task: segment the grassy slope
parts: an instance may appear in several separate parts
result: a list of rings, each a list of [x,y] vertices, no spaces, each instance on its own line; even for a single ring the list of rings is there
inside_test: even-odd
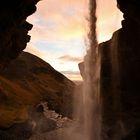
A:
[[[28,116],[28,111],[29,107],[34,105],[38,103],[42,100],[44,100],[48,102],[50,108],[55,110],[60,113],[64,115],[70,115],[71,113],[72,105],[72,94],[75,84],[69,80],[50,66],[49,64],[40,59],[35,56],[28,53],[22,53],[18,59],[12,62],[12,64],[8,66],[8,68],[1,74],[0,79],[0,102],[1,100],[0,109],[0,125],[1,127],[5,126],[5,127],[9,126],[15,122],[20,122],[25,120]]]

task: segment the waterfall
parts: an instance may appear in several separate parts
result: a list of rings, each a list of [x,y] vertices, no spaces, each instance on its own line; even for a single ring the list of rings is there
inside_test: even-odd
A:
[[[99,82],[99,69],[100,71],[99,64],[99,60],[98,53],[97,48],[98,50],[98,44],[96,36],[96,0],[90,0],[89,4],[90,14],[90,24],[89,43],[89,49],[88,49],[86,57],[84,59],[84,68],[85,78],[83,86],[83,105],[84,123],[84,130],[87,136],[86,140],[100,140],[101,134],[100,132],[101,130],[100,122],[101,124],[100,110],[100,105]]]
[[[101,140],[101,110],[100,97],[100,93],[99,88],[100,90],[99,84],[100,76],[100,62],[98,52],[98,44],[96,36],[96,0],[90,0],[89,3],[89,12],[90,10],[89,16],[90,14],[89,26],[90,30],[89,35],[89,44],[87,49],[87,53],[84,59],[83,74],[84,80],[82,89],[84,90],[77,95],[76,96],[75,102],[76,114],[77,112],[76,117],[77,119],[79,116],[79,124],[80,122],[78,129],[81,129],[78,131],[81,131],[81,137],[76,139],[74,138],[72,139],[79,140]],[[78,92],[80,91],[75,91]],[[82,96],[81,94],[82,92]]]

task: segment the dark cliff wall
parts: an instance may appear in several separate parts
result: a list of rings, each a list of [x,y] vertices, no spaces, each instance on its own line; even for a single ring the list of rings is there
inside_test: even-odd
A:
[[[26,19],[29,15],[33,14],[36,10],[36,6],[35,6],[39,0],[16,0],[8,1],[6,0],[2,2],[0,6],[0,69],[4,67],[6,65],[13,59],[17,57],[20,52],[24,49],[25,49],[27,42],[29,42],[30,38],[29,34],[28,36],[28,31],[31,30],[33,25],[27,22]]]
[[[117,0],[118,6],[124,15],[124,19],[122,22],[122,28],[115,32],[110,40],[106,42],[101,43],[99,46],[99,52],[101,57],[100,88],[101,97],[102,105],[102,125],[103,139],[108,140],[112,139],[113,140],[123,140],[121,139],[128,140],[139,139],[138,135],[137,135],[140,131],[140,81],[140,24],[140,0]],[[82,74],[84,78],[83,66],[82,62],[79,66]]]
[[[100,45],[101,63],[101,94],[102,104],[103,122],[104,132],[109,139],[115,139],[119,140],[125,138],[123,139],[128,139],[128,136],[133,136],[129,139],[137,139],[137,134],[140,130],[140,93],[140,83],[139,85],[140,77],[140,41],[139,43],[140,37],[140,19],[139,12],[140,2],[137,0],[131,1],[133,0],[118,0],[119,8],[124,14],[124,19],[122,22],[122,28],[114,33],[110,41],[104,43]]]

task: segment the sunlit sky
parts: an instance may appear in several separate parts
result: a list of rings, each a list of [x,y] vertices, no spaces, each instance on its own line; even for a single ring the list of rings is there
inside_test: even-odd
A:
[[[83,58],[86,52],[86,40],[88,28],[88,0],[41,0],[37,5],[37,9],[36,13],[29,17],[28,21],[34,25],[33,29],[29,33],[31,36],[31,40],[27,47],[25,51],[29,52],[36,55],[52,65],[54,68],[62,73],[72,80],[80,80],[81,78],[79,73],[78,64],[79,62],[83,61]],[[121,27],[121,23],[122,15],[116,6],[116,0],[98,0],[97,11],[97,35],[99,43],[110,39],[113,32]]]

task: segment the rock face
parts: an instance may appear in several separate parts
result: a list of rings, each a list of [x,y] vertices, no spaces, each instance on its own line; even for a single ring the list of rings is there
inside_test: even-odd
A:
[[[31,113],[31,115],[30,115],[32,119],[35,124],[33,129],[34,133],[43,133],[51,131],[57,128],[57,124],[56,121],[52,120],[54,119],[48,118],[45,116],[45,107],[41,104],[39,104]]]
[[[140,83],[139,85],[140,77],[139,73],[140,69],[140,41],[139,43],[140,37],[140,18],[138,9],[140,5],[139,1],[136,0],[134,1],[129,0],[129,1],[118,0],[119,7],[124,14],[124,19],[122,22],[122,28],[114,33],[112,38],[110,41],[102,43],[99,48],[101,56],[101,95],[103,106],[102,104],[104,130],[107,135],[108,139],[115,139],[119,140],[123,138],[127,137],[133,132],[131,139],[137,139],[137,135],[133,130],[138,133],[140,126],[140,88]]]
[[[15,124],[9,128],[7,129],[1,129],[0,132],[0,139],[3,140],[27,140],[32,134],[32,124],[29,122],[27,121],[19,124]]]
[[[120,140],[124,139],[128,140],[139,139],[138,133],[140,132],[140,81],[140,50],[140,14],[139,16],[140,8],[139,10],[140,4],[140,0],[118,0],[118,6],[124,14],[124,19],[122,22],[122,28],[114,33],[110,41],[104,42],[99,45],[99,51],[101,58],[101,79],[100,83],[101,87],[100,91],[101,91],[102,110],[103,130],[104,140]],[[79,67],[82,72],[83,66],[84,65],[80,64]],[[84,76],[83,72],[80,73]]]
[[[32,25],[26,21],[26,19],[29,15],[33,14],[36,10],[36,6],[35,6],[39,0],[13,0],[11,1],[3,1],[1,5],[0,6],[0,47],[0,70],[8,64],[12,59],[16,58],[23,49],[25,49],[27,42],[29,42],[30,38],[29,34],[28,36],[28,31],[32,29]]]
[[[75,84],[53,68],[50,65],[39,58],[31,54],[24,52],[22,52],[17,59],[13,60],[4,71],[1,72],[0,77],[0,102],[1,100],[0,109],[0,127],[8,127],[15,123],[21,123],[28,119],[29,110],[35,105],[39,103],[41,101],[47,101],[49,109],[55,110],[57,112],[65,116],[69,116],[69,118],[72,114],[72,95],[75,85]]]

